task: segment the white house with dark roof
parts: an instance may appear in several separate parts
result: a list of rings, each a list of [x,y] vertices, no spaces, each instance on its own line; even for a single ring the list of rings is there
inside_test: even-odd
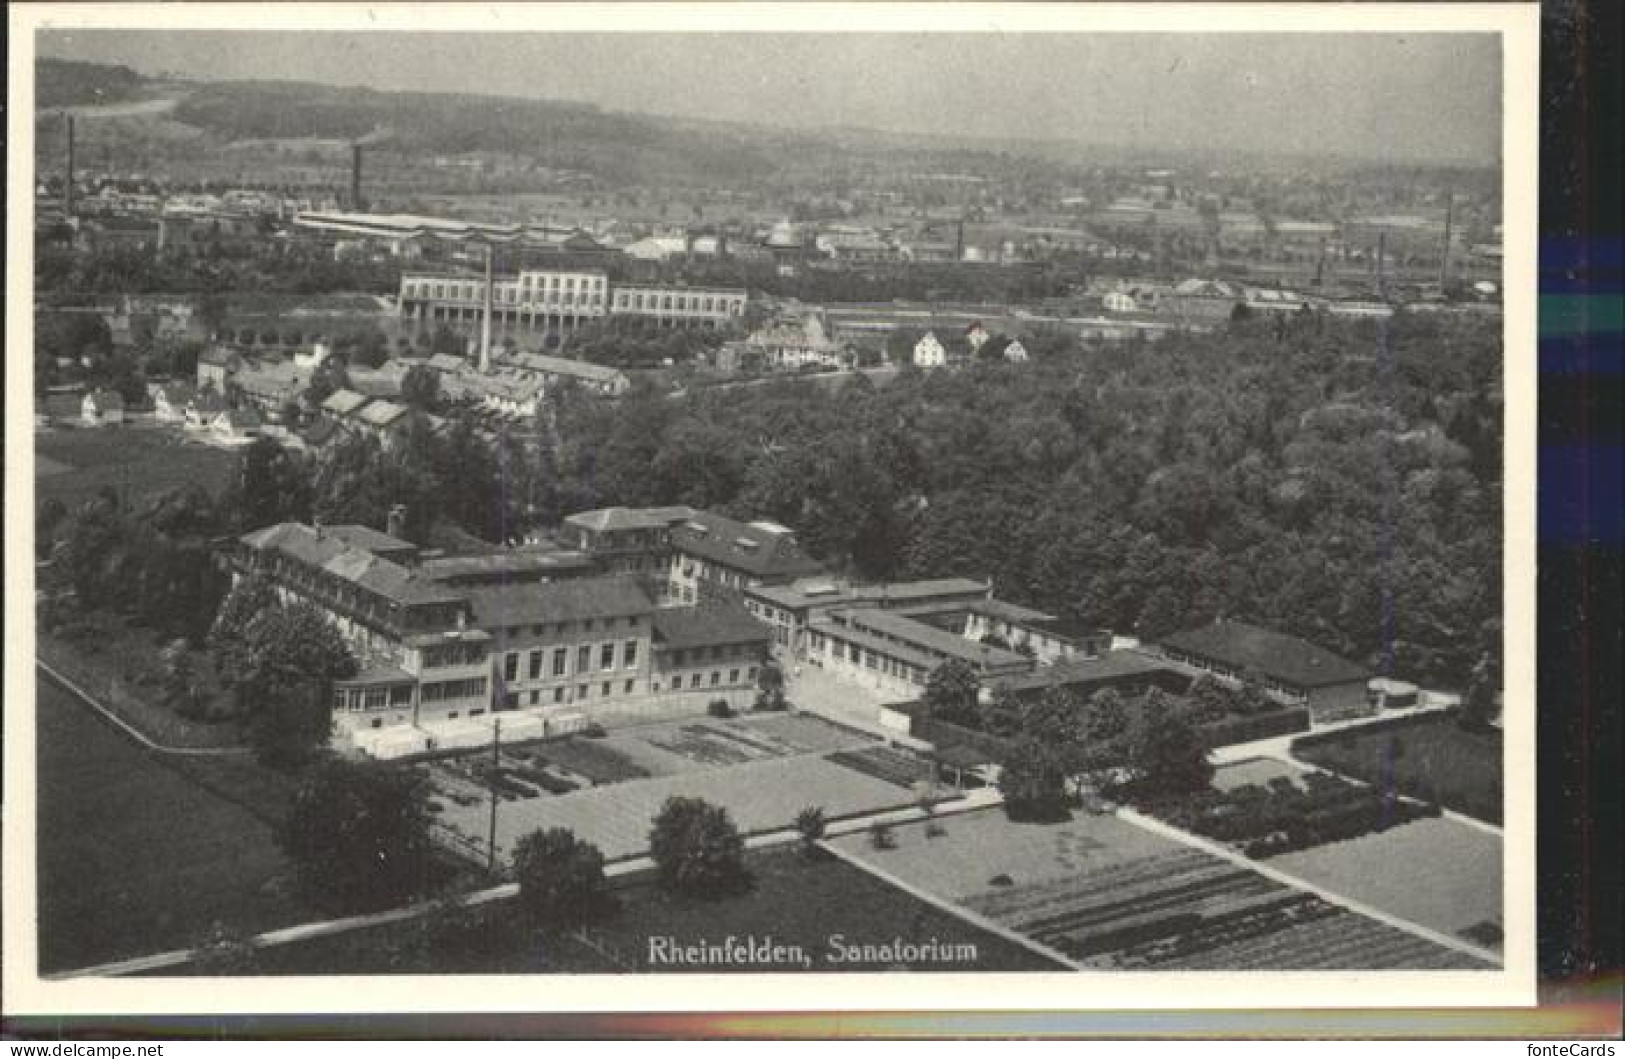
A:
[[[927,369],[945,366],[947,359],[946,349],[933,332],[929,332],[916,342],[912,353],[913,363],[918,367]]]

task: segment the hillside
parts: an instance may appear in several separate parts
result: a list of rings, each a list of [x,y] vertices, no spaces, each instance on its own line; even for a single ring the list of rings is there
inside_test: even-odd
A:
[[[36,107],[40,109],[125,102],[139,97],[140,90],[145,82],[141,75],[127,67],[66,60],[40,59],[36,67]]]

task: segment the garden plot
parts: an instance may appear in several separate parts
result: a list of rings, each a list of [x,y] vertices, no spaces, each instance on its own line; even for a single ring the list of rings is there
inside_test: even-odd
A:
[[[1056,825],[1012,825],[997,811],[937,820],[935,838],[922,824],[896,828],[893,848],[876,850],[866,835],[847,835],[834,841],[844,851],[913,886],[963,906],[1065,954],[1085,967],[1105,969],[1288,969],[1483,968],[1488,964],[1354,913],[1232,863],[1179,844],[1112,817],[1082,817]]]
[[[828,755],[828,760],[872,777],[909,789],[931,779],[933,771],[931,761],[909,751],[886,746],[873,746],[842,751]]]
[[[499,804],[497,841],[504,858],[518,838],[539,828],[565,827],[598,846],[609,860],[639,855],[647,850],[650,825],[668,797],[678,795],[701,798],[726,808],[741,832],[752,833],[789,827],[800,809],[819,805],[829,819],[913,804],[913,795],[897,786],[852,772],[816,756],[804,755],[759,761],[730,768],[627,781],[559,796],[504,801]],[[488,806],[483,803],[475,806],[445,805],[437,819],[465,839],[483,841],[488,829]]]

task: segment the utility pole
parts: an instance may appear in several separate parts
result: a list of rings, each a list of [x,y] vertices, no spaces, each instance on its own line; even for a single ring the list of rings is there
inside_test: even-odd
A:
[[[1441,253],[1441,261],[1439,275],[1439,285],[1442,294],[1448,281],[1450,264],[1453,217],[1453,188],[1447,188],[1446,206]]]
[[[489,821],[487,871],[495,873],[496,847],[495,842],[498,805],[498,791],[497,784],[499,779],[498,764],[500,757],[500,737],[501,723],[500,718],[494,718],[494,734],[492,746],[492,771],[490,779],[490,812]]]

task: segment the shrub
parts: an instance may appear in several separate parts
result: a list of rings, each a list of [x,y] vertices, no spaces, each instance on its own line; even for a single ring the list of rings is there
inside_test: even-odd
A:
[[[877,850],[887,850],[895,848],[896,844],[895,836],[890,826],[883,823],[876,823],[870,826],[868,833],[871,847]]]
[[[734,716],[734,711],[725,699],[719,698],[710,701],[707,708],[708,715],[715,718],[728,718]]]
[[[547,925],[573,926],[589,922],[603,914],[607,908],[607,881],[603,870],[604,858],[598,847],[579,839],[569,829],[554,828],[532,832],[520,840],[513,854],[514,872],[519,884],[521,905],[534,920]]]
[[[811,857],[818,851],[818,842],[824,837],[826,830],[826,821],[823,807],[809,806],[798,813],[795,819],[795,826],[800,834],[801,848],[805,856]]]

